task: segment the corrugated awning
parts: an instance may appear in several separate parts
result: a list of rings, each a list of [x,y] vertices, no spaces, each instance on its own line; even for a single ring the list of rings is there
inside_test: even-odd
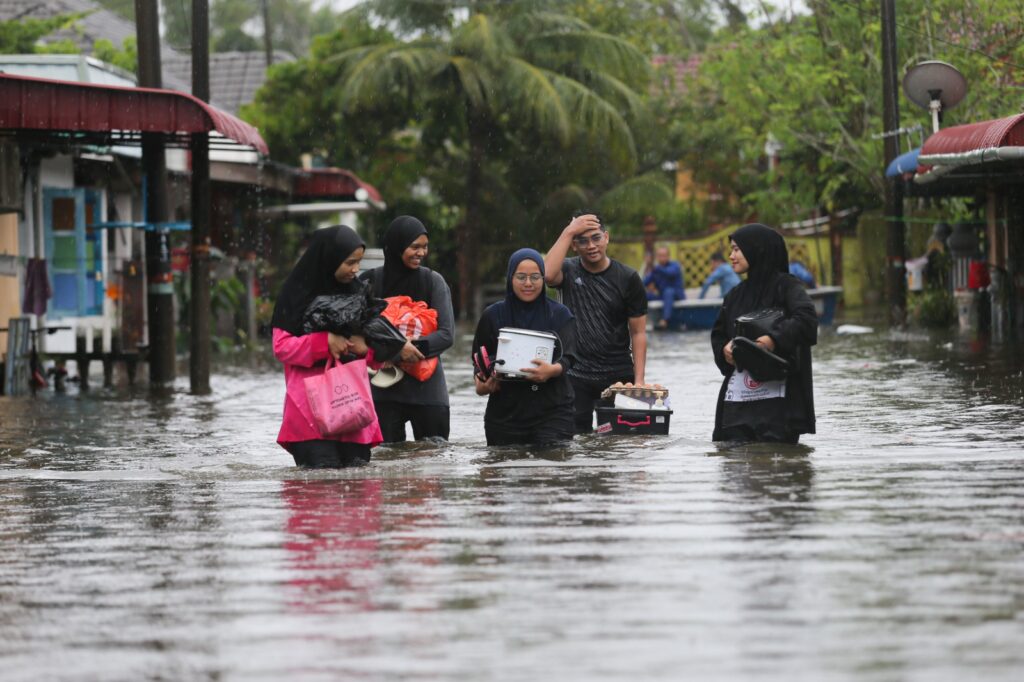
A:
[[[1005,165],[996,162],[1020,163],[1024,158],[1024,113],[1013,116],[943,129],[935,133],[925,141],[918,159],[919,166],[914,181],[918,185],[933,183],[940,178],[961,172],[963,168],[982,166],[994,168]]]
[[[940,155],[968,153],[990,148],[1009,146],[1024,146],[1024,113],[1009,117],[947,128],[939,131],[928,138],[922,147],[921,155],[927,157]]]
[[[911,173],[915,172],[918,166],[918,158],[922,148],[917,148],[900,155],[895,158],[889,165],[885,174],[886,177],[896,177],[906,173]]]
[[[367,199],[373,202],[381,202],[380,192],[372,185],[362,180],[354,173],[345,169],[333,168],[300,169],[295,180],[293,193],[295,197],[312,198],[338,198],[355,196],[358,189],[365,190]]]
[[[138,143],[141,133],[160,133],[166,135],[171,144],[186,144],[190,133],[212,132],[211,147],[224,146],[228,141],[235,149],[239,145],[250,147],[264,155],[269,155],[268,147],[255,127],[188,94],[169,90],[91,84],[0,74],[0,130],[60,134],[87,142],[99,140],[119,144]]]

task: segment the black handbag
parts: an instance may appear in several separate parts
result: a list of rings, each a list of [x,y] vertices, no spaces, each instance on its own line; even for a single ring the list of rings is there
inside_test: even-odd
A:
[[[781,308],[768,308],[751,313],[745,314],[737,318],[735,324],[735,336],[749,339],[753,341],[762,336],[769,335],[774,324],[786,315]]]
[[[788,360],[758,345],[755,340],[762,336],[769,335],[774,324],[784,317],[784,311],[777,308],[769,308],[740,316],[736,319],[735,328],[736,333],[733,342],[733,356],[737,369],[746,371],[757,381],[774,381],[786,379],[790,375],[791,364]]]

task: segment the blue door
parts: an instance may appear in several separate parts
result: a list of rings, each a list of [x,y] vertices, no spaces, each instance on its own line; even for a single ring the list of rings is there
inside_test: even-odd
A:
[[[65,189],[44,188],[43,193],[46,248],[48,267],[53,285],[53,297],[49,313],[51,317],[102,315],[104,293],[102,239],[100,230],[93,229],[92,225],[100,221],[100,196],[97,192],[83,188]]]

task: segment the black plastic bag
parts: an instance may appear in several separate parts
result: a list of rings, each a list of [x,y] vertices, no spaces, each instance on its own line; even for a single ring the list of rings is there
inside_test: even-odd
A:
[[[785,359],[767,350],[748,338],[738,336],[733,341],[733,356],[737,368],[746,371],[757,381],[774,381],[786,379],[790,372],[790,363]]]
[[[783,310],[776,308],[769,308],[742,315],[736,319],[735,328],[735,335],[753,340],[765,335],[770,335],[772,327],[786,315]]]
[[[368,320],[376,317],[386,308],[387,302],[380,299],[370,299],[363,293],[324,295],[316,297],[307,308],[303,317],[303,332],[307,334],[315,332],[326,331],[348,337],[355,334],[362,334],[364,323]]]
[[[377,361],[388,361],[397,356],[405,345],[407,339],[390,321],[381,316],[377,315],[365,321],[362,330],[367,346],[374,352],[374,356]]]

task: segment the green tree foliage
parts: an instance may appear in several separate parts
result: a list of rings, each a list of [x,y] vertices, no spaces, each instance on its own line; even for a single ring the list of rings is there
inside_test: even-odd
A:
[[[700,75],[688,85],[688,95],[679,123],[691,143],[683,157],[701,180],[733,187],[744,199],[747,209],[770,223],[807,217],[815,208],[872,207],[880,204],[883,184],[883,143],[872,136],[882,131],[882,84],[878,3],[856,0],[837,2],[809,1],[810,14],[783,21],[769,19],[762,27],[723,31],[704,54]],[[963,71],[971,87],[967,100],[946,115],[945,125],[1009,115],[1019,110],[1021,66],[1024,62],[1024,45],[1019,3],[1011,0],[903,0],[898,5],[897,25],[900,73],[925,58],[948,61]],[[930,134],[927,114],[901,96],[900,105],[903,125],[920,122]],[[763,160],[769,134],[783,145],[778,172],[768,173]],[[903,141],[903,150],[920,144],[920,137]]]
[[[308,53],[313,37],[335,30],[339,20],[328,4],[319,5],[313,0],[266,0],[271,29],[271,42],[273,49],[285,51],[300,57]],[[232,51],[252,51],[264,49],[264,29],[263,0],[210,0],[210,36],[211,50],[215,52]],[[188,52],[191,44],[191,2],[164,2],[163,15],[165,38],[169,45]]]
[[[110,41],[106,39],[97,40],[93,47],[93,55],[100,60],[121,68],[132,73],[136,73],[138,64],[136,38],[126,38],[120,50]]]
[[[71,41],[60,41],[46,45],[40,43],[41,39],[59,30],[71,28],[84,14],[64,14],[45,19],[34,19],[30,18],[0,22],[0,54],[28,54],[40,52],[77,52],[78,50]]]
[[[337,98],[345,112],[375,115],[380,109],[403,111],[421,129],[423,148],[456,174],[448,178],[450,195],[463,210],[457,234],[460,298],[464,311],[478,282],[479,244],[501,237],[488,231],[498,215],[529,219],[529,208],[521,202],[532,194],[519,184],[517,161],[539,149],[551,159],[553,169],[584,149],[585,164],[599,163],[626,174],[636,166],[637,153],[632,126],[647,114],[639,92],[647,73],[647,59],[627,41],[595,30],[579,19],[514,3],[489,5],[486,13],[474,7],[463,21],[453,14],[453,28],[449,33],[388,40],[342,52],[331,60],[338,67]],[[534,196],[541,179],[530,178]]]
[[[714,16],[714,3],[704,0],[567,0],[557,4],[567,13],[585,21],[596,30],[618,36],[630,42],[647,55],[673,55],[680,56],[703,49],[713,36]]]

